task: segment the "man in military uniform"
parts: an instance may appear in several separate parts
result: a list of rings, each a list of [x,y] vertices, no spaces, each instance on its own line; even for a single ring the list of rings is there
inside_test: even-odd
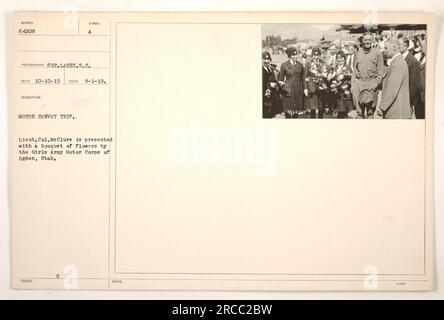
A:
[[[372,48],[373,36],[369,31],[362,36],[362,46],[356,54],[353,71],[352,84],[352,93],[354,98],[357,111],[363,118],[372,117],[375,111],[378,102],[375,98],[371,105],[363,104],[358,97],[359,97],[362,91],[370,91],[377,95],[380,86],[384,75],[385,69],[383,58],[379,48]]]

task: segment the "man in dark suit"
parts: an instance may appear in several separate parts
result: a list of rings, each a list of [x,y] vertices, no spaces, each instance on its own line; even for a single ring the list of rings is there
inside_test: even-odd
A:
[[[425,83],[426,73],[425,75],[426,69],[426,56],[427,44],[425,40],[423,40],[421,44],[422,52],[422,58],[419,62],[420,66],[420,102],[419,106],[415,108],[415,111],[417,111],[419,116],[416,117],[419,119],[425,119]]]
[[[400,38],[400,45],[401,52],[406,62],[408,67],[409,79],[409,90],[410,102],[411,106],[415,111],[415,117],[418,119],[424,119],[423,112],[421,112],[420,89],[420,65],[416,58],[410,53],[409,48],[410,43],[409,39],[405,38]]]
[[[347,54],[345,63],[352,71],[354,70],[355,54],[355,46],[353,45],[349,45],[347,50]]]
[[[356,48],[354,44],[349,44],[347,51],[347,54],[345,62],[346,66],[351,70],[352,74],[353,74],[355,66],[356,56]],[[355,110],[356,108],[356,104],[355,106],[356,100],[351,93],[351,95],[352,103]]]

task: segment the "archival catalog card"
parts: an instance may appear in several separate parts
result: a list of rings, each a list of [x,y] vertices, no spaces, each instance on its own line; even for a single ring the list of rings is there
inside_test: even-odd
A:
[[[436,25],[433,13],[382,13],[369,17],[363,13],[302,13],[298,12],[224,13],[15,12],[12,19],[10,137],[10,201],[12,225],[12,288],[24,289],[202,290],[433,290],[433,101]]]

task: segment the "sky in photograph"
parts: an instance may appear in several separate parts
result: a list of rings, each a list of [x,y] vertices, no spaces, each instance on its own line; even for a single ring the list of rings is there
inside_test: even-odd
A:
[[[340,34],[335,30],[339,25],[325,24],[266,24],[262,25],[262,39],[269,35],[280,35],[282,39],[292,39],[290,38],[306,39],[321,40],[319,39],[326,35],[336,34]]]

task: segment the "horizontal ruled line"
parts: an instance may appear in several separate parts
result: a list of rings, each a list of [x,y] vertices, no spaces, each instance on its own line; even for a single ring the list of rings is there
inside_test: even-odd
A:
[[[106,53],[110,53],[109,52],[108,50],[103,51],[99,50],[19,50],[19,52],[66,52],[73,53],[78,52],[82,53],[89,52]]]
[[[155,280],[160,281],[201,281],[253,281],[288,282],[292,282],[297,281],[304,282],[308,282],[312,281],[317,282],[362,282],[362,279],[252,279],[232,278],[228,279],[224,278],[136,278],[111,278],[110,281],[118,280],[125,281],[129,280],[134,281],[151,281]],[[66,278],[62,277],[58,278],[43,277],[41,278],[21,278],[18,280],[62,280],[66,279],[85,280],[108,280],[108,278],[76,278],[78,277]],[[377,281],[388,282],[427,282],[429,281],[426,279],[380,279]]]
[[[34,36],[100,36],[107,37],[111,35],[99,34],[19,34],[19,36],[23,36],[27,37]]]
[[[39,69],[70,69],[79,70],[97,69],[111,69],[108,67],[92,67],[84,68],[86,67],[81,68],[71,67],[55,67],[37,66],[19,66],[19,68],[28,69],[36,68]]]
[[[43,86],[54,85],[56,86],[67,85],[75,86],[80,85],[85,85],[102,86],[108,86],[111,84],[88,84],[82,83],[77,84],[73,83],[74,84],[68,83],[60,83],[56,84],[50,83],[45,84],[44,82],[43,84],[37,83],[19,83],[19,85],[39,85]]]

